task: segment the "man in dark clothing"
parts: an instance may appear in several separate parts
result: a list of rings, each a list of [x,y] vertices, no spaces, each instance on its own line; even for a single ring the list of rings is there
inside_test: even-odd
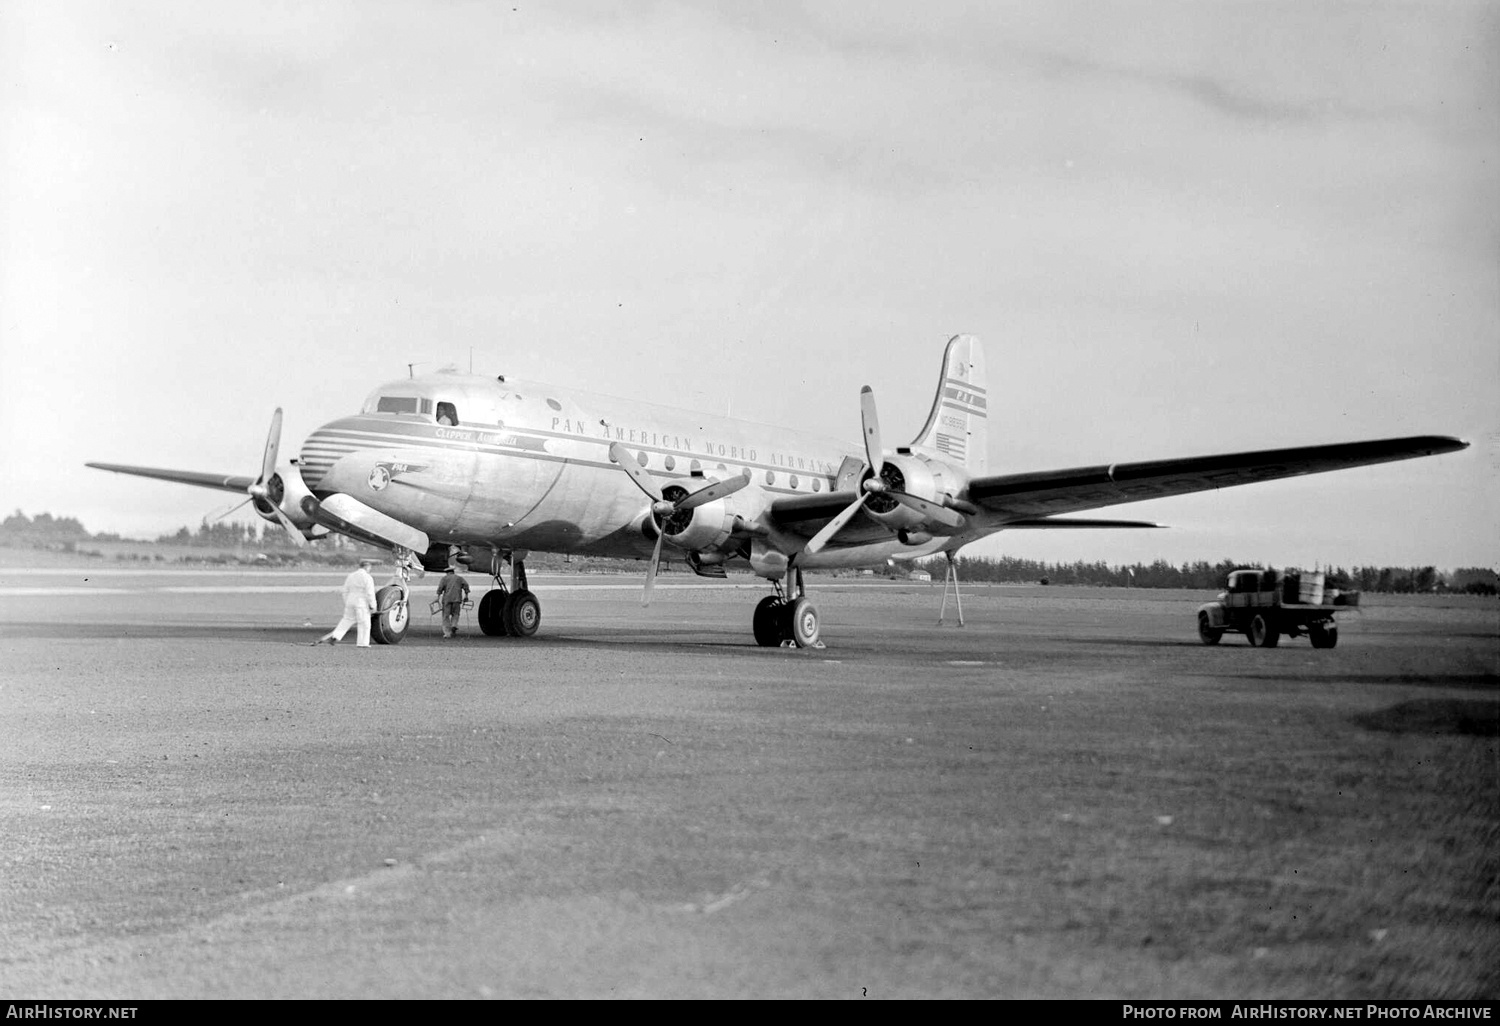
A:
[[[464,601],[468,598],[470,587],[466,580],[457,574],[453,566],[449,566],[437,589],[437,598],[441,608],[443,638],[453,638],[457,633],[457,625]]]

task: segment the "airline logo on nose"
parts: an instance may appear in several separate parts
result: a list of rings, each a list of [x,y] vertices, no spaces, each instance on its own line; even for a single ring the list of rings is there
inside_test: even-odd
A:
[[[372,469],[368,478],[369,487],[374,491],[382,491],[395,479],[405,473],[417,473],[425,470],[426,466],[409,464],[402,462],[396,463],[378,463]]]

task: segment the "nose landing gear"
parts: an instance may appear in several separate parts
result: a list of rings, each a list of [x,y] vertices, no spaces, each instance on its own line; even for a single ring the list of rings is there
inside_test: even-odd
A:
[[[405,636],[410,623],[410,592],[409,577],[412,552],[398,548],[393,551],[397,570],[396,582],[377,589],[375,610],[371,615],[371,637],[377,644],[397,645]]]

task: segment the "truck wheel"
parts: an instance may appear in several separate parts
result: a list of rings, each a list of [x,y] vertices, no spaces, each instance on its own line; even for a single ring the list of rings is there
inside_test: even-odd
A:
[[[1198,632],[1203,645],[1215,645],[1219,643],[1224,632],[1223,628],[1215,628],[1211,626],[1211,620],[1207,613],[1200,613],[1198,619]]]
[[[1326,624],[1314,623],[1309,625],[1308,632],[1312,647],[1319,649],[1330,649],[1336,646],[1338,637],[1337,626],[1333,624]]]
[[[1251,621],[1249,633],[1249,638],[1253,647],[1273,648],[1278,645],[1281,633],[1270,624],[1263,615],[1256,615]]]

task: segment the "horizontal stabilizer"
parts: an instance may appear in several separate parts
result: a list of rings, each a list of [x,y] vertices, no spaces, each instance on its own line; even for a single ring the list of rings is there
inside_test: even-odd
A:
[[[257,481],[253,476],[239,476],[97,462],[87,462],[86,467],[124,474],[144,477],[244,494],[249,487]]]
[[[425,533],[376,510],[346,494],[339,493],[330,496],[308,512],[319,523],[328,528],[361,540],[386,547],[401,547],[417,553],[426,552],[431,544]]]
[[[1083,529],[1144,528],[1148,529],[1161,528],[1165,526],[1153,522],[1128,520],[1085,518],[1040,517],[1010,522],[1004,525],[1006,529],[1056,529],[1060,528]]]

